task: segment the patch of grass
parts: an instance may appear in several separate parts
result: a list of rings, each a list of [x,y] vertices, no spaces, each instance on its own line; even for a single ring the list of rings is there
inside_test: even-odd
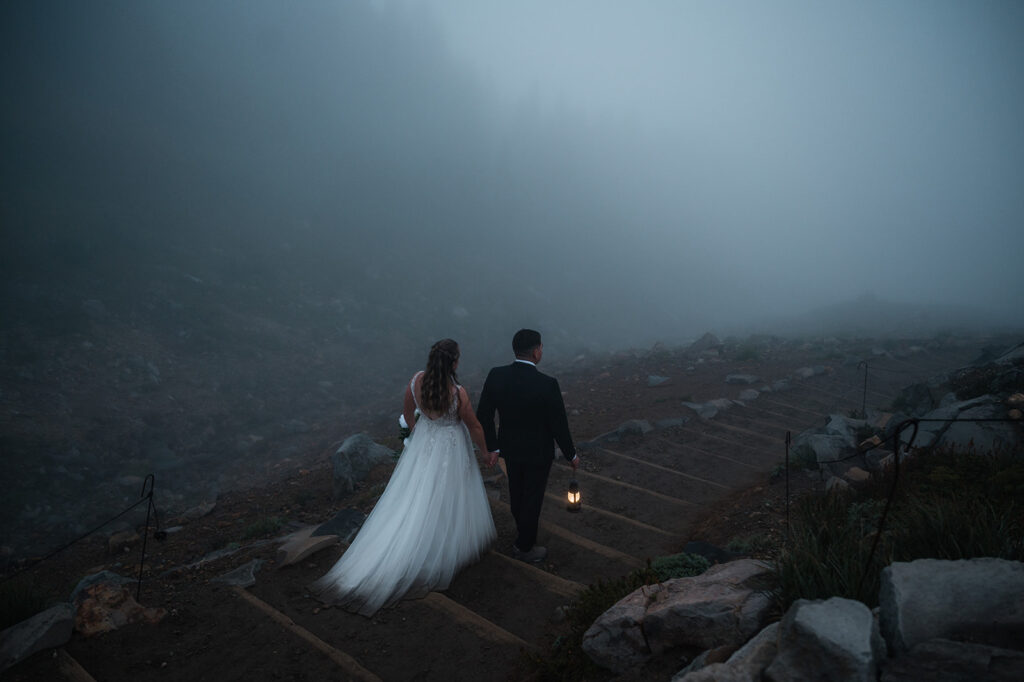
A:
[[[659,582],[681,577],[688,577],[700,575],[710,567],[709,561],[703,556],[685,553],[681,553],[654,558],[650,563],[650,568],[657,576]]]
[[[777,542],[767,535],[762,533],[757,534],[747,534],[738,536],[731,539],[725,547],[728,551],[749,556],[762,556],[770,553],[776,549]]]
[[[30,575],[24,574],[7,582],[0,584],[0,630],[21,622],[46,609],[50,605],[45,593],[36,586]]]
[[[1019,502],[1024,484],[1024,467],[1016,456],[997,453],[978,454],[968,449],[950,449],[921,453],[907,462],[874,554],[870,550],[876,539],[877,527],[893,482],[890,474],[868,484],[862,490],[801,498],[794,506],[789,540],[776,566],[780,587],[777,594],[783,611],[796,599],[822,599],[837,596],[860,600],[870,606],[876,606],[881,570],[891,562],[930,558],[953,560],[980,557],[996,557],[1019,561],[1024,559],[1024,506]]]
[[[275,516],[273,517],[265,517],[258,520],[247,526],[244,531],[242,539],[247,540],[272,534],[280,529],[284,525],[285,521],[282,517]]]

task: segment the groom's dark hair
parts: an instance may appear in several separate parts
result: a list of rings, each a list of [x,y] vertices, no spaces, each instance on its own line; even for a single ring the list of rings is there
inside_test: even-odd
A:
[[[541,345],[541,336],[539,332],[529,329],[521,329],[514,335],[512,343],[514,354],[518,357],[523,357],[528,355],[536,348]]]

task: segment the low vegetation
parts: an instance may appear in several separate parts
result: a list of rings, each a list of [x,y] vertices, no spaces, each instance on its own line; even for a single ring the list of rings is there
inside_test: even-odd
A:
[[[778,561],[779,599],[783,611],[796,599],[821,599],[837,596],[860,600],[870,606],[877,606],[881,570],[892,561],[909,561],[922,558],[961,559],[990,556],[1024,561],[1024,463],[1019,454],[1003,453],[978,454],[969,449],[949,449],[928,453],[919,453],[904,463],[898,481],[891,472],[856,490],[840,494],[815,495],[801,499],[795,504],[788,541]],[[888,513],[885,509],[891,492]]]

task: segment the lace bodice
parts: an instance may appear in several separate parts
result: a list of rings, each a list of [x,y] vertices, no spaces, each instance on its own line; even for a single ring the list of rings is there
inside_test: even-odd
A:
[[[453,399],[446,414],[435,418],[429,416],[422,407],[419,402],[417,387],[417,383],[424,373],[421,371],[416,374],[411,381],[410,388],[417,408],[428,423],[444,426],[449,426],[461,423],[458,414],[459,407],[458,402],[458,392],[461,386],[457,384],[453,384]]]

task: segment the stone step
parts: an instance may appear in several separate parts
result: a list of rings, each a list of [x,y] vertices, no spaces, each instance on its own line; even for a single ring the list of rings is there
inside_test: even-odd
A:
[[[334,607],[326,607],[307,593],[303,587],[324,573],[340,555],[340,551],[325,551],[312,557],[310,562],[284,569],[294,573],[294,581],[258,582],[247,591],[308,633],[307,644],[314,638],[351,659],[362,669],[382,680],[407,679],[410,661],[419,668],[413,677],[420,679],[465,679],[466,671],[477,671],[476,676],[490,680],[495,676],[486,671],[517,670],[521,662],[520,651],[535,645],[442,593],[431,593],[424,599],[405,600],[368,618]],[[360,679],[346,669],[338,678]],[[423,638],[424,631],[438,633],[437,637]],[[318,646],[309,644],[312,649],[323,650]]]
[[[684,468],[670,467],[655,463],[644,457],[644,452],[640,450],[630,454],[621,453],[605,448],[599,448],[587,453],[587,465],[596,467],[598,473],[604,476],[629,482],[643,477],[654,492],[700,504],[704,504],[714,501],[730,490],[729,486],[720,483],[714,480],[691,473]]]
[[[545,633],[558,608],[568,605],[574,596],[584,589],[585,585],[562,578],[535,566],[515,559],[496,551],[490,551],[480,561],[462,571],[444,593],[445,597],[528,642],[543,642]],[[515,604],[529,603],[534,604],[540,600],[540,606],[530,610],[513,608]]]

